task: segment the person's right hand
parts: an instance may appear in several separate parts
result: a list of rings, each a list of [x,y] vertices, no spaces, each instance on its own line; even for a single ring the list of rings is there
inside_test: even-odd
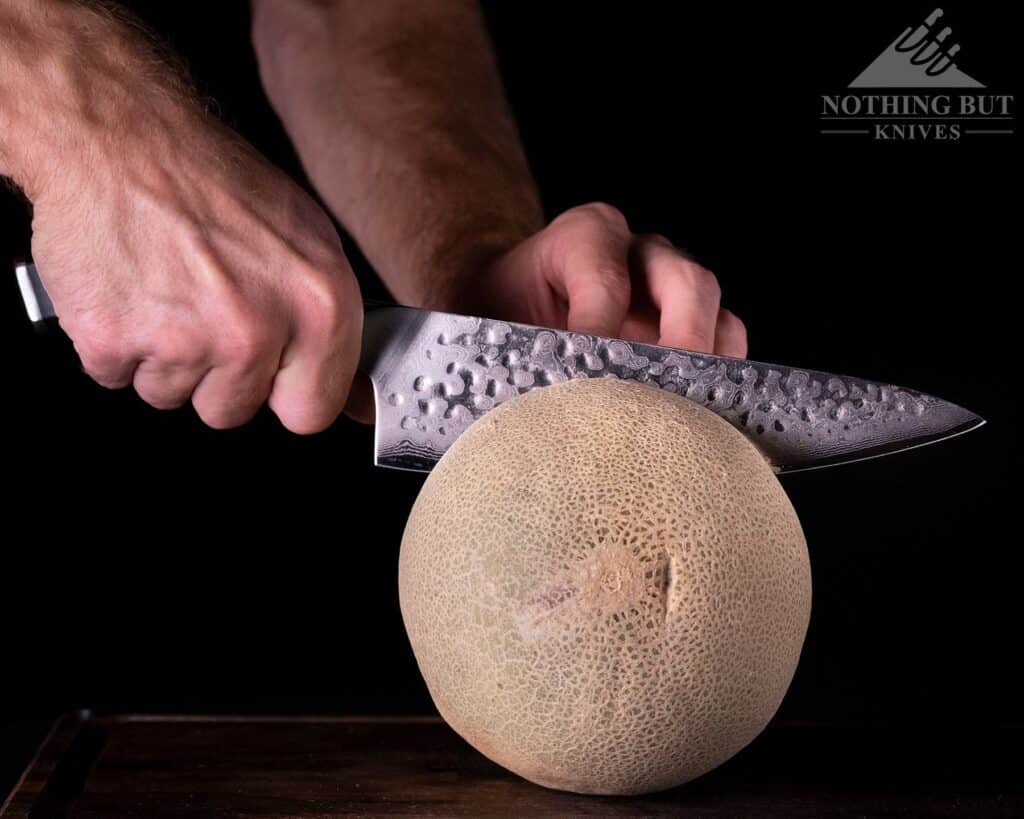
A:
[[[300,188],[227,129],[190,103],[167,100],[157,91],[150,100],[136,100],[112,129],[85,121],[64,139],[65,151],[42,158],[26,191],[34,203],[32,256],[87,373],[111,389],[131,385],[153,407],[172,408],[191,400],[201,418],[213,428],[232,427],[246,422],[266,400],[289,430],[307,434],[325,429],[344,407],[358,358],[363,314],[359,290],[330,219]]]

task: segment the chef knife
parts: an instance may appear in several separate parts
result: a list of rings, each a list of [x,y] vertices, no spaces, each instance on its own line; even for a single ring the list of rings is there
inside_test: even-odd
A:
[[[950,438],[982,426],[984,419],[952,403],[908,388],[829,373],[496,320],[396,306],[368,308],[365,318],[360,367],[372,380],[376,400],[375,465],[415,471],[430,471],[447,449],[472,422],[496,406],[526,391],[576,378],[612,377],[640,382],[674,392],[721,415],[757,445],[777,472],[786,473],[835,465],[893,453]],[[29,317],[36,323],[57,315],[33,264],[16,266],[19,285]]]

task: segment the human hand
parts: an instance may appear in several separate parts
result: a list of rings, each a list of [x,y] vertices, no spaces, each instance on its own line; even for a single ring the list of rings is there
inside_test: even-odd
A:
[[[547,228],[521,242],[492,263],[482,279],[470,281],[452,309],[574,331],[744,358],[747,351],[746,330],[740,318],[720,306],[721,291],[714,275],[681,252],[662,236],[632,234],[622,214],[609,205],[597,203],[576,207],[560,215]]]
[[[131,385],[153,407],[172,408],[191,400],[202,420],[216,429],[244,424],[266,401],[288,429],[308,434],[326,428],[344,407],[357,362],[363,320],[359,290],[330,220],[302,190],[223,126],[190,103],[126,87],[127,110],[117,111],[117,124],[76,121],[70,128],[65,152],[37,164],[22,183],[34,204],[33,256],[42,279],[89,375],[111,389]]]

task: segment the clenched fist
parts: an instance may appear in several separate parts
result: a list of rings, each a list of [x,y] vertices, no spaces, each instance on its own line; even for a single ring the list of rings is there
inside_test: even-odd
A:
[[[231,427],[247,421],[266,400],[287,428],[299,433],[317,432],[331,423],[343,407],[358,356],[362,311],[358,288],[330,220],[304,192],[228,130],[198,110],[157,100],[139,104],[139,118],[104,134],[79,128],[74,151],[40,169],[34,180],[33,256],[66,331],[73,341],[88,374],[107,387],[133,386],[141,397],[156,408],[172,408],[191,400],[202,419],[213,428]]]
[[[721,292],[715,276],[682,253],[663,237],[632,234],[623,215],[610,205],[595,203],[574,208],[560,215],[548,227],[518,244],[491,264],[483,279],[472,282],[473,294],[461,294],[466,306],[488,315],[569,330],[738,357],[747,355],[746,329],[738,317],[720,305]]]

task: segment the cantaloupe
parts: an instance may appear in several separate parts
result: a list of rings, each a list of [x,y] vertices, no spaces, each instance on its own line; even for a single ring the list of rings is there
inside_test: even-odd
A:
[[[422,674],[439,712],[464,739],[493,760],[536,784],[583,793],[632,794],[669,788],[706,773],[748,744],[774,715],[793,677],[808,624],[812,589],[806,544],[796,514],[769,465],[754,445],[719,416],[667,390],[611,379],[592,379],[535,389],[483,415],[455,442],[427,479],[412,510],[401,545],[399,586],[403,619]]]

